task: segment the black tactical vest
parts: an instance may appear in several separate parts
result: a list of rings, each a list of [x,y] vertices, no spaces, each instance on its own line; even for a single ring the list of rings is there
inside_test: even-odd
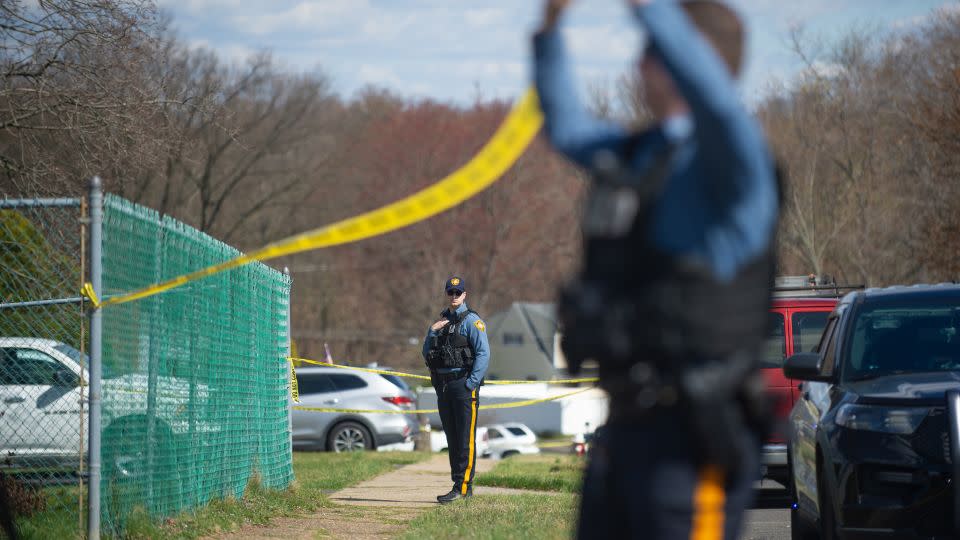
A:
[[[770,294],[775,268],[772,239],[766,251],[740,270],[730,282],[718,282],[708,269],[662,251],[649,240],[651,213],[669,169],[672,152],[662,155],[640,181],[623,182],[623,169],[601,171],[594,183],[584,218],[584,261],[579,278],[561,291],[559,311],[564,331],[563,348],[573,373],[586,358],[599,361],[601,380],[620,378],[638,362],[667,366],[674,372],[687,361],[720,360],[743,353],[756,354],[762,346],[767,328]],[[628,186],[642,186],[642,190]]]
[[[474,356],[467,337],[459,333],[468,314],[477,312],[466,310],[455,323],[446,325],[438,331],[438,335],[433,336],[427,360],[428,367],[432,370],[440,369],[465,368],[471,371],[473,364]]]

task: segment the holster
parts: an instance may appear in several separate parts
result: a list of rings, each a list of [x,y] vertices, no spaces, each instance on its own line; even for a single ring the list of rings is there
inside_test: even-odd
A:
[[[694,364],[679,358],[658,357],[635,363],[627,370],[621,364],[611,368],[601,360],[601,383],[611,394],[611,420],[641,424],[668,410],[675,410],[684,421],[693,442],[691,450],[698,465],[711,464],[719,466],[730,476],[738,474],[744,465],[744,458],[757,450],[752,447],[769,435],[773,423],[772,410],[762,377],[756,367],[755,355],[740,354],[726,359]]]
[[[718,464],[730,477],[738,474],[744,464],[744,457],[756,452],[755,446],[769,434],[773,425],[772,408],[760,370],[757,351],[741,351],[723,359],[694,364],[675,363],[675,374],[678,385],[681,406],[695,442],[696,457],[701,464]]]

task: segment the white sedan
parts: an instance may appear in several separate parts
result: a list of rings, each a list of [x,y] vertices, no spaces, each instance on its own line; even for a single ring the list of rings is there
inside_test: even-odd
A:
[[[537,443],[537,437],[530,428],[521,423],[514,423],[495,424],[486,426],[487,446],[487,454],[494,459],[499,459],[519,454],[527,455],[541,453]]]

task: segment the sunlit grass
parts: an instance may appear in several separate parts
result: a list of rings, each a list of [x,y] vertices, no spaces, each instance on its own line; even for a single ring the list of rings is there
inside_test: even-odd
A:
[[[426,512],[415,518],[401,538],[408,540],[457,538],[482,540],[505,539],[521,539],[530,540],[571,538],[576,516],[577,496],[566,494],[532,495],[517,495],[477,496]]]
[[[585,460],[576,456],[565,455],[559,456],[537,455],[539,456],[514,456],[503,460],[491,471],[477,476],[476,484],[481,485],[545,491],[557,491],[571,493],[578,493],[581,485]]]
[[[236,529],[245,524],[266,524],[271,518],[301,515],[331,505],[326,494],[360,482],[396,468],[428,458],[430,454],[407,452],[322,453],[296,452],[293,457],[295,481],[288,489],[278,491],[264,488],[255,480],[248,485],[243,497],[214,500],[205,506],[159,521],[153,518],[143,509],[134,511],[127,521],[124,538],[140,539],[195,538]],[[72,496],[72,505],[60,504],[51,508],[49,492],[47,510],[17,521],[24,538],[56,539],[82,538],[87,531],[79,525],[76,488],[60,489],[64,493],[57,496],[68,499]]]

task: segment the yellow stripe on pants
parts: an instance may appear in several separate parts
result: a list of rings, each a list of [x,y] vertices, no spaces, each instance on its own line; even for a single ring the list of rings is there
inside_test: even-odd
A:
[[[723,473],[717,466],[706,466],[700,473],[697,485],[694,492],[694,512],[690,540],[719,540],[723,538],[724,520],[725,492],[723,484]]]
[[[461,495],[466,495],[471,476],[475,458],[475,440],[476,430],[477,408],[477,389],[474,389],[471,394],[471,417],[469,437],[468,456],[468,462],[461,486]]]

